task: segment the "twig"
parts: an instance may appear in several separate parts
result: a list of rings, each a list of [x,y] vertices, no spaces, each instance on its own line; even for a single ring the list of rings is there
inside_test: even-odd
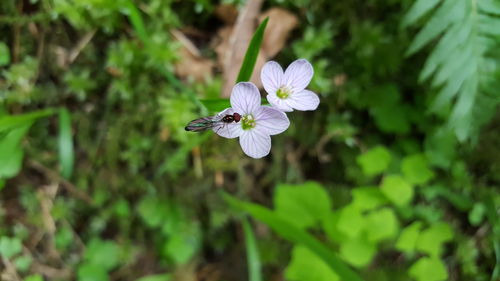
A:
[[[84,35],[78,42],[74,48],[70,51],[68,58],[68,62],[69,64],[73,63],[81,52],[89,43],[91,41],[97,30],[98,29],[94,29]]]
[[[92,205],[94,204],[92,198],[88,195],[79,189],[71,183],[60,176],[60,175],[39,163],[33,160],[28,161],[29,166],[38,171],[44,174],[48,178],[52,181],[60,183],[63,188],[70,193],[89,204]]]
[[[22,280],[17,271],[15,267],[10,261],[10,260],[4,257],[2,257],[2,261],[5,267],[5,271],[3,272],[1,277],[3,281],[4,280],[21,281],[23,281]],[[5,273],[5,277],[4,275]]]

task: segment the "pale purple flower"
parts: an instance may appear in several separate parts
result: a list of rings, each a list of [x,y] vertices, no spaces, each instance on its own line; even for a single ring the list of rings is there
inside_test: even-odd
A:
[[[239,137],[240,144],[245,154],[253,158],[261,158],[269,154],[271,147],[271,135],[275,135],[283,132],[288,128],[290,123],[288,118],[284,112],[268,106],[261,106],[261,97],[257,88],[253,83],[247,82],[240,82],[234,86],[230,98],[231,107],[224,110],[218,115],[232,115],[235,111],[241,115],[241,121],[230,123],[217,128],[213,128],[214,132],[223,137],[228,138],[234,138]]]
[[[315,110],[319,104],[319,97],[314,92],[305,89],[310,82],[314,73],[312,65],[306,59],[298,59],[289,65],[285,72],[278,63],[274,61],[270,61],[265,64],[261,71],[261,79],[265,89],[268,94],[267,99],[272,106],[284,111],[293,111],[293,109],[302,111]]]

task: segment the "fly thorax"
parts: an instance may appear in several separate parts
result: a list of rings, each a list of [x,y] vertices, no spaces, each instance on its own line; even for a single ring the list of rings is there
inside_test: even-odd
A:
[[[248,130],[253,128],[256,126],[256,122],[253,116],[254,115],[249,114],[248,115],[244,115],[241,119],[241,125],[243,130]]]
[[[292,90],[288,87],[286,86],[282,86],[277,90],[276,94],[278,98],[282,99],[286,99],[292,94]]]

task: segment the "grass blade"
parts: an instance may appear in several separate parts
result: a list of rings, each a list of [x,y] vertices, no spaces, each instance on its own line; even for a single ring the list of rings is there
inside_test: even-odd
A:
[[[236,83],[241,82],[249,81],[252,75],[263,38],[264,32],[269,19],[270,18],[266,18],[259,26],[255,32],[251,40],[245,55]]]
[[[255,237],[252,230],[251,226],[246,218],[242,220],[243,229],[245,237],[245,242],[247,254],[247,260],[249,277],[249,281],[262,281],[261,270],[261,263],[258,249]]]
[[[70,114],[66,108],[59,109],[59,136],[58,140],[59,152],[59,158],[61,169],[61,173],[64,178],[68,179],[71,175],[73,170],[74,160],[74,153],[72,135],[71,118]]]
[[[361,277],[343,262],[338,256],[319,241],[313,236],[305,231],[300,229],[284,220],[272,211],[259,205],[242,201],[223,193],[224,198],[232,207],[247,212],[255,218],[265,223],[282,237],[294,243],[303,245],[313,252],[325,262],[336,274],[340,276],[342,280],[357,281],[364,281]]]

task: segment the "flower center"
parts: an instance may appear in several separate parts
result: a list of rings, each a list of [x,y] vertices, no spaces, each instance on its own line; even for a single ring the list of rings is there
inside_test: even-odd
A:
[[[256,126],[256,122],[253,116],[254,115],[249,114],[244,116],[241,119],[241,125],[243,130],[248,130],[253,128]]]
[[[277,97],[281,99],[285,99],[289,97],[292,91],[287,87],[285,86],[281,86],[277,91],[276,93]]]

